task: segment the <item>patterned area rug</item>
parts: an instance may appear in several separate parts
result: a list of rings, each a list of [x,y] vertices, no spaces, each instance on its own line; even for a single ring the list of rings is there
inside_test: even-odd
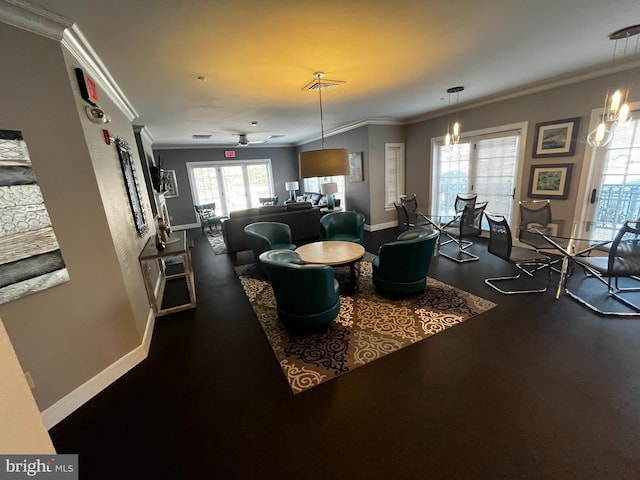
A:
[[[428,287],[423,294],[407,299],[393,301],[377,294],[373,285],[371,275],[371,254],[367,253],[364,260],[358,264],[359,274],[356,293],[341,296],[341,311],[325,332],[305,335],[292,335],[287,332],[277,317],[276,303],[269,281],[256,274],[254,265],[244,265],[235,268],[240,280],[294,394],[299,393],[447,329],[496,306],[491,302],[433,279],[428,278]],[[336,269],[336,276],[347,275],[348,269]]]
[[[223,237],[221,231],[214,229],[210,231],[206,228],[205,231],[207,238],[213,250],[215,255],[226,254],[227,252],[226,245],[224,242]]]

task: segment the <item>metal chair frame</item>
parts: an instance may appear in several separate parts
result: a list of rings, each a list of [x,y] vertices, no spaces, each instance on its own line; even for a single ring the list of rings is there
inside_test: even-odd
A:
[[[541,200],[519,201],[520,213],[520,226],[518,236],[519,241],[532,247],[539,253],[547,253],[544,251],[555,251],[554,247],[549,244],[546,240],[539,235],[535,233],[527,231],[526,226],[531,223],[536,223],[545,229],[552,221],[552,215],[550,199]],[[551,267],[555,272],[560,273],[560,269],[554,266],[562,261],[562,257],[551,259]],[[531,208],[526,205],[530,204],[535,207],[538,203],[543,205],[538,208]],[[528,214],[528,220],[524,219]]]
[[[488,252],[499,257],[510,263],[520,271],[517,275],[488,278],[484,280],[486,284],[502,294],[521,294],[542,293],[547,291],[551,280],[550,258],[534,250],[513,246],[511,230],[505,217],[501,215],[495,215],[488,212],[483,212],[490,226],[490,235]],[[543,268],[548,268],[548,273],[545,287],[536,289],[526,288],[514,290],[506,290],[498,286],[500,282],[519,280],[523,273],[532,279],[536,272]],[[530,270],[526,267],[534,267]]]
[[[587,278],[593,278],[606,285],[608,295],[636,312],[625,312],[605,311],[590,303],[579,295],[578,291],[571,291],[568,287],[564,290],[570,297],[599,314],[606,316],[625,316],[636,317],[640,316],[640,306],[619,295],[625,292],[635,292],[640,291],[640,287],[619,287],[619,278],[631,278],[636,280],[640,272],[640,220],[625,221],[609,249],[608,257],[576,257],[575,260],[585,271]],[[625,238],[627,234],[631,235],[631,239]],[[630,224],[635,224],[634,228]]]
[[[463,211],[458,222],[451,221],[440,229],[441,234],[440,239],[443,239],[443,235],[449,238],[448,240],[440,241],[439,246],[441,247],[450,243],[457,243],[459,250],[459,254],[463,254],[467,258],[458,258],[439,250],[439,254],[458,263],[462,263],[479,260],[478,256],[465,250],[474,243],[469,240],[465,240],[465,238],[481,235],[481,223],[484,210],[488,202],[484,202],[473,205],[475,206],[467,205]],[[457,233],[453,232],[457,230]]]

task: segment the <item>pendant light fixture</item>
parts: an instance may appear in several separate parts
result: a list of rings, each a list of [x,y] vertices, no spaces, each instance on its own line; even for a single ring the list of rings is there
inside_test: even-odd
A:
[[[448,122],[447,131],[445,137],[445,146],[450,146],[459,144],[460,138],[460,125],[458,121],[456,115],[456,119],[452,127]],[[451,94],[456,92],[456,107],[458,106],[459,100],[459,94],[464,90],[464,86],[455,86],[457,87],[452,87],[446,90],[449,96],[449,106],[451,102]]]
[[[618,88],[611,94],[607,93],[605,97],[605,101],[601,120],[597,127],[588,134],[587,139],[588,145],[595,148],[606,146],[612,139],[615,126],[624,124],[631,120],[630,108],[628,103],[629,93],[628,85],[626,89]],[[608,38],[615,41],[612,62],[612,67],[615,61],[618,40],[625,40],[623,56],[627,55],[626,54],[629,38],[640,33],[640,25],[635,25],[618,30],[610,34]],[[639,36],[636,40],[636,44],[634,55],[637,53]]]
[[[322,88],[325,88],[321,79],[326,75],[322,72],[315,72],[314,76],[317,80],[314,84],[313,88],[318,90],[319,94],[320,121],[321,131],[321,149],[301,152],[299,157],[300,167],[300,176],[304,178],[337,176],[349,174],[349,165],[348,150],[343,148],[329,149],[325,149],[324,127],[323,122]],[[331,85],[336,86],[335,82],[331,81]]]

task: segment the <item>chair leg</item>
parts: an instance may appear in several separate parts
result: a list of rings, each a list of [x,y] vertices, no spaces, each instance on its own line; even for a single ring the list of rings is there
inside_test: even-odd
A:
[[[636,312],[625,312],[605,311],[589,302],[579,295],[578,292],[572,291],[568,288],[565,288],[565,291],[568,296],[595,312],[603,316],[630,317],[640,317],[640,307],[627,299],[623,298],[619,293],[626,292],[640,291],[640,288],[629,288],[621,289],[617,287],[618,277],[615,276],[614,285],[611,284],[611,278],[605,277],[599,272],[585,265],[581,265],[585,272],[586,278],[594,278],[607,286],[607,295],[635,311]]]
[[[453,237],[445,232],[441,232],[448,237],[448,241],[440,242],[439,247],[441,247],[450,243],[455,243],[458,247],[458,256],[455,257],[451,255],[444,252],[439,248],[439,254],[444,257],[454,261],[458,263],[462,263],[479,260],[478,256],[465,250],[474,243],[467,240],[464,240]],[[460,258],[460,255],[464,255],[465,257]]]
[[[549,267],[546,284],[543,288],[533,289],[504,290],[498,286],[499,282],[517,280],[521,278],[521,274],[519,274],[512,276],[489,278],[485,279],[485,283],[499,292],[503,294],[521,294],[542,293],[547,291],[550,284],[551,274],[551,270]],[[528,262],[524,263],[518,263],[512,264],[522,272],[526,274],[530,277],[533,277],[536,272],[543,268],[548,268],[550,263],[544,262]],[[534,271],[529,271],[523,266],[528,265],[534,266]]]
[[[634,304],[614,293],[611,293],[608,295],[625,305],[636,310],[636,312],[621,312],[605,311],[595,306],[568,288],[565,288],[565,293],[571,298],[599,314],[605,316],[628,317],[640,317],[640,306]]]

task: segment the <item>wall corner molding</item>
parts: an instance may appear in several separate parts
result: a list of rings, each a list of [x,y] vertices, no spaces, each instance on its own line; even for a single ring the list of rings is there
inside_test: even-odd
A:
[[[16,27],[54,40],[61,41],[65,29],[71,27],[73,23],[66,19],[22,1],[20,0],[0,0],[0,21]]]

